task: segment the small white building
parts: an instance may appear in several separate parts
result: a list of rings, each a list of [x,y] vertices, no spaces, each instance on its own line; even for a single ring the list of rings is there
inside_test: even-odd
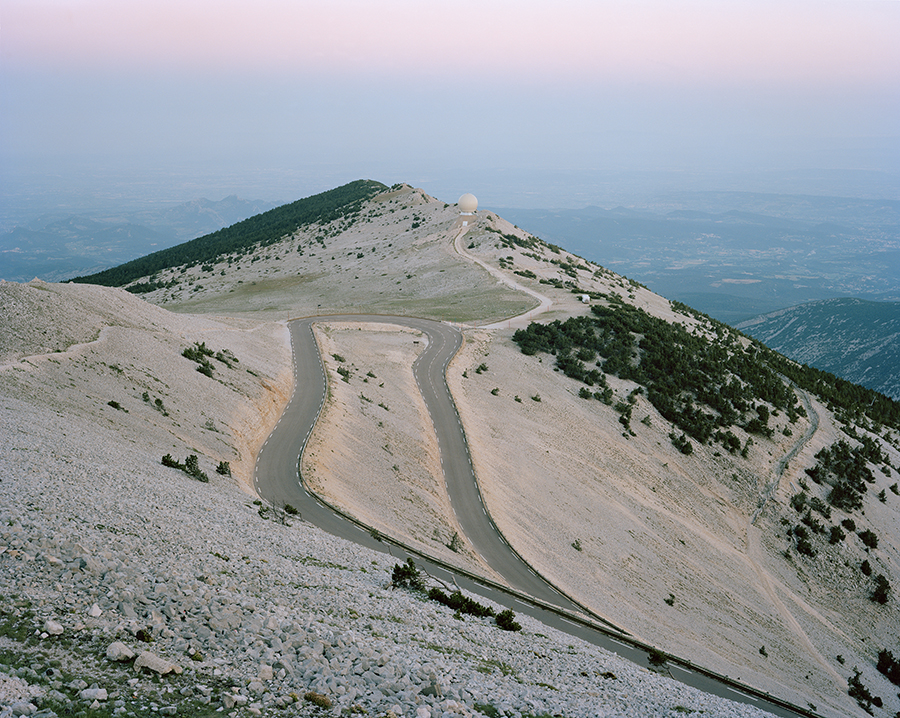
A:
[[[590,302],[590,296],[586,294],[583,294],[579,295],[579,298],[582,303],[587,304]]]

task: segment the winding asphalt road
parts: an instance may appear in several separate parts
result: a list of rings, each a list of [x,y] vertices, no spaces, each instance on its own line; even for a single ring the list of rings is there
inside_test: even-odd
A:
[[[293,394],[278,423],[258,454],[254,475],[255,488],[259,495],[277,508],[289,504],[298,510],[302,519],[330,533],[403,560],[409,555],[323,503],[304,487],[300,475],[300,459],[323,406],[327,389],[327,379],[312,329],[313,323],[344,321],[389,323],[421,330],[428,338],[428,345],[413,364],[414,375],[432,419],[437,436],[448,494],[463,532],[478,554],[514,588],[514,592],[473,580],[415,555],[415,559],[429,574],[531,616],[549,625],[649,667],[647,651],[614,625],[600,630],[582,618],[589,615],[595,622],[608,623],[573,602],[540,577],[508,546],[490,519],[478,489],[464,432],[446,381],[446,367],[461,345],[463,335],[453,326],[419,318],[358,315],[332,315],[293,320],[289,325],[294,357],[295,381]],[[707,692],[749,704],[780,716],[814,715],[710,672],[678,659],[670,659],[666,670],[673,678]],[[539,599],[532,603],[527,597]]]
[[[505,542],[490,519],[478,488],[462,425],[445,378],[448,364],[461,346],[462,336],[456,327],[424,319],[404,317],[337,315],[296,320],[289,324],[295,361],[295,391],[278,424],[258,455],[254,479],[256,491],[274,506],[289,504],[297,509],[304,519],[336,535],[358,542],[363,531],[326,507],[303,486],[298,471],[300,458],[321,410],[326,390],[326,377],[311,326],[318,321],[338,322],[343,321],[387,323],[419,330],[428,337],[427,346],[413,364],[413,373],[431,417],[438,443],[447,492],[465,537],[477,553],[515,589],[545,602],[580,614],[591,615],[538,576]]]

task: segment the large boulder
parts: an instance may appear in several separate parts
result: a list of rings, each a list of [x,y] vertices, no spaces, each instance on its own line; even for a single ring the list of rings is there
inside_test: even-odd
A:
[[[143,651],[135,661],[134,666],[136,671],[140,671],[145,668],[161,675],[165,675],[171,672],[178,674],[182,673],[183,669],[179,666],[164,659],[148,651]]]

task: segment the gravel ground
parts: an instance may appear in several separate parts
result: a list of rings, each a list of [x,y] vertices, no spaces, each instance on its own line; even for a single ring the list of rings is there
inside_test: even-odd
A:
[[[107,314],[94,343],[37,358],[9,352],[0,375],[0,715],[232,715],[310,715],[318,712],[389,716],[674,716],[694,712],[718,716],[762,716],[759,710],[706,695],[520,616],[522,632],[504,632],[488,619],[454,617],[453,611],[408,590],[391,588],[392,560],[329,536],[301,522],[283,525],[243,490],[243,478],[216,474],[215,463],[241,449],[255,431],[246,411],[230,406],[240,399],[251,407],[266,407],[286,388],[272,344],[279,328],[240,327],[163,313],[142,317],[143,303],[121,291],[58,285],[40,288],[5,284],[1,289],[39,302],[43,294],[99,305],[107,295],[129,328],[124,336]],[[213,348],[235,352],[241,371],[216,363],[214,380],[196,371],[179,350],[202,334]],[[159,462],[165,452],[180,459],[193,449],[210,480],[205,484]],[[164,413],[146,406],[140,382],[168,389]],[[270,426],[277,414],[256,414],[256,421]],[[100,400],[118,395],[118,410]]]
[[[6,598],[3,650],[11,676],[0,682],[0,705],[105,706],[115,714],[134,715],[174,706],[178,714],[189,715],[207,705],[241,714],[306,714],[313,709],[303,696],[312,691],[330,699],[333,713],[342,710],[401,716],[462,716],[495,711],[503,715],[628,716],[673,716],[696,710],[719,716],[756,716],[761,712],[702,694],[519,616],[523,632],[505,633],[486,619],[455,619],[452,611],[408,591],[390,588],[390,560],[324,534],[299,522],[289,527],[261,517],[253,502],[222,480],[202,484],[154,462],[155,454],[129,447],[127,463],[117,432],[85,424],[75,433],[68,418],[6,396],[0,406],[3,427],[18,427],[0,448],[0,523],[0,591]],[[105,657],[116,641],[138,654],[145,649],[184,671],[157,678]],[[24,640],[11,641],[16,630]]]

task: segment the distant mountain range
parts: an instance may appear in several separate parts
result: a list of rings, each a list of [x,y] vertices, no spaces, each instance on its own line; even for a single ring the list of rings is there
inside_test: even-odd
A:
[[[218,201],[199,199],[171,207],[133,212],[112,216],[87,216],[81,215],[43,216],[0,236],[0,278],[22,282],[37,277],[47,281],[58,281],[82,274],[98,271],[217,230],[270,209],[275,204],[256,200],[244,200],[233,195]]]
[[[853,298],[843,298],[810,302],[766,314],[737,324],[737,328],[792,359],[829,372],[853,382],[880,392],[900,401],[900,302],[874,302]]]

